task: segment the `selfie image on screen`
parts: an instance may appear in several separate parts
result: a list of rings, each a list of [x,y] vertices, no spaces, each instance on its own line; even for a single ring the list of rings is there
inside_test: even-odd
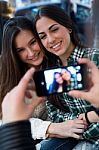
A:
[[[46,84],[46,89],[47,87],[48,94],[55,93],[60,93],[64,91],[65,92],[69,91],[73,89],[82,89],[82,78],[80,70],[81,69],[80,66],[68,66],[70,67],[59,68],[55,69],[47,70],[44,71],[44,75]]]

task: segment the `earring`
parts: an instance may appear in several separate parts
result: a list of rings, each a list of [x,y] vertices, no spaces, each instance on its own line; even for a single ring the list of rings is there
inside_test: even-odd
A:
[[[73,32],[72,31],[72,29],[69,29],[69,33]]]

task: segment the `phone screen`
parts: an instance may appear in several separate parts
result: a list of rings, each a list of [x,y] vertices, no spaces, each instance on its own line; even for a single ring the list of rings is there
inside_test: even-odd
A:
[[[84,66],[86,65],[77,65],[73,66],[69,66],[56,68],[44,70],[38,71],[34,73],[34,80],[36,88],[37,95],[40,96],[47,96],[51,94],[61,93],[63,92],[67,92],[74,89],[83,90],[85,87],[84,80],[85,82],[85,77],[84,70],[85,72],[85,68]]]

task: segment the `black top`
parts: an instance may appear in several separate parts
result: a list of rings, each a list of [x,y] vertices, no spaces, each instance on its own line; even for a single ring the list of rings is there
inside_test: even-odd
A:
[[[36,150],[34,142],[31,135],[31,129],[30,122],[26,120],[27,121],[20,121],[6,124],[1,126],[0,129],[0,150]]]

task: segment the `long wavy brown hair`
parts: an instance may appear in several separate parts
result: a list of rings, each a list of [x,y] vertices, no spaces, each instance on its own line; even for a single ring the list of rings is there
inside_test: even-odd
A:
[[[52,53],[47,52],[43,46],[39,38],[34,25],[32,21],[25,17],[21,16],[17,16],[17,17],[12,18],[8,20],[4,27],[3,33],[3,37],[2,50],[0,64],[0,113],[1,111],[1,104],[5,95],[15,86],[16,86],[24,74],[27,70],[28,68],[27,64],[21,61],[16,51],[15,46],[15,37],[23,30],[28,30],[32,32],[38,43],[41,49],[45,54],[43,61],[41,65],[42,67],[40,68],[44,68],[53,67],[53,65],[57,64],[58,57],[57,56],[52,54]]]

